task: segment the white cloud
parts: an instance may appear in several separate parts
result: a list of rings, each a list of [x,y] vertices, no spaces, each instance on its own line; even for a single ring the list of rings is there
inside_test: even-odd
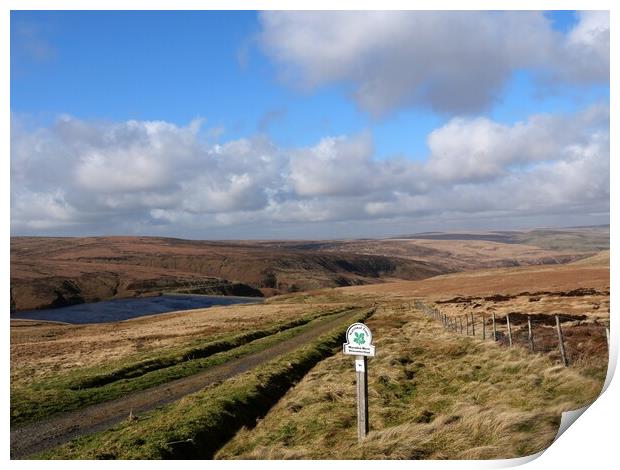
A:
[[[334,138],[324,138],[315,147],[294,152],[290,162],[290,181],[296,193],[302,196],[313,196],[324,195],[328,196],[364,194],[371,190],[373,183],[374,170],[372,138],[368,133],[352,139],[344,137]]]
[[[354,99],[364,109],[376,117],[403,106],[422,105],[439,111],[459,114],[480,111],[494,102],[512,73],[518,69],[529,69],[548,78],[548,84],[558,80],[573,82],[607,82],[609,78],[609,17],[607,12],[585,12],[580,15],[578,24],[566,35],[553,30],[548,20],[539,12],[356,11],[266,11],[260,17],[262,28],[260,39],[263,49],[279,65],[282,77],[291,84],[305,88],[312,88],[335,82],[350,84]]]
[[[592,137],[593,128],[597,129],[605,126],[609,119],[608,108],[595,106],[571,116],[551,115],[534,115],[524,122],[519,122],[510,126],[494,122],[486,118],[463,119],[455,118],[429,135],[428,143],[431,153],[427,168],[431,176],[438,180],[463,182],[492,179],[508,174],[514,165],[524,165],[546,161],[561,160],[569,157],[574,145],[581,145]]]
[[[216,229],[221,237],[251,238],[266,233],[273,237],[283,230],[290,236],[330,236],[337,225],[340,232],[365,224],[368,230],[374,230],[370,221],[380,220],[387,225],[433,219],[438,226],[452,217],[466,217],[470,220],[491,216],[507,218],[565,214],[588,221],[588,214],[603,214],[609,211],[609,109],[597,105],[569,115],[537,115],[511,125],[497,123],[485,118],[454,118],[428,136],[429,155],[425,161],[412,161],[405,158],[376,159],[370,132],[349,136],[325,137],[309,148],[280,148],[264,136],[240,139],[213,145],[204,139],[196,122],[185,127],[159,122],[135,122],[107,123],[83,121],[64,116],[50,128],[30,129],[15,118],[11,137],[11,224],[13,233],[41,234],[46,233],[143,233],[206,237]],[[311,232],[312,227],[322,227],[322,233]]]

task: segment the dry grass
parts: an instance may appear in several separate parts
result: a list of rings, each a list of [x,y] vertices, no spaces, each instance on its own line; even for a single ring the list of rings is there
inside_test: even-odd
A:
[[[351,358],[340,354],[321,362],[293,389],[288,393],[254,429],[243,429],[217,454],[216,458],[283,459],[359,459],[444,459],[507,458],[532,454],[548,446],[557,432],[561,411],[577,408],[596,399],[603,381],[582,375],[579,370],[560,367],[545,356],[530,354],[522,348],[507,349],[491,343],[446,332],[436,322],[416,311],[410,303],[394,302],[382,306],[368,322],[376,338],[377,357],[369,360],[369,406],[371,431],[363,447],[357,445],[356,433],[354,372]]]
[[[608,291],[610,285],[609,266],[568,264],[564,265],[515,267],[483,270],[442,275],[419,281],[401,281],[382,284],[341,288],[336,290],[349,296],[376,297],[392,299],[410,299],[417,296],[435,300],[444,299],[456,296],[479,296],[499,294],[514,295],[525,292],[546,291],[554,292],[582,288],[591,288],[601,291]]]
[[[79,368],[91,367],[129,360],[137,360],[198,341],[204,342],[224,335],[244,333],[302,317],[311,312],[307,305],[279,303],[275,304],[267,303],[258,305],[236,305],[152,315],[116,323],[75,325],[27,321],[11,321],[11,383],[12,387],[26,385],[34,381],[66,373]],[[311,309],[333,308],[335,304],[326,305],[314,304]]]

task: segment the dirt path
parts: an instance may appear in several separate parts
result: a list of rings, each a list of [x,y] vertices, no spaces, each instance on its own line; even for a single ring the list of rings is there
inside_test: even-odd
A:
[[[132,393],[122,398],[94,405],[75,411],[55,416],[28,424],[11,430],[11,442],[10,453],[12,459],[23,458],[61,444],[77,437],[104,430],[126,419],[131,412],[136,415],[177,400],[189,394],[194,393],[211,384],[225,380],[292,351],[332,329],[347,317],[357,315],[359,311],[349,311],[336,315],[331,319],[266,349],[210,368],[200,373],[151,388]]]

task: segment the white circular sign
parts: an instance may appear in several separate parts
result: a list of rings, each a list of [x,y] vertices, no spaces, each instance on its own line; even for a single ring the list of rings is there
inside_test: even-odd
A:
[[[369,328],[365,325],[361,323],[354,323],[348,327],[346,334],[347,343],[350,345],[354,345],[360,347],[370,347],[372,343],[372,334]]]

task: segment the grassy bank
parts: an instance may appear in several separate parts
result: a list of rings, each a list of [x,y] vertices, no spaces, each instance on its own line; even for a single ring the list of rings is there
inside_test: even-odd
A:
[[[338,354],[320,363],[283,397],[257,425],[242,429],[216,454],[216,458],[271,459],[491,459],[525,456],[543,449],[550,444],[557,431],[562,411],[578,408],[594,400],[600,392],[603,376],[591,377],[576,368],[563,368],[544,355],[531,354],[524,348],[504,348],[490,342],[452,334],[407,303],[384,303],[367,323],[373,332],[378,356],[369,360],[369,401],[370,433],[363,447],[358,445],[356,433],[355,375],[351,358]]]
[[[337,308],[318,310],[301,318],[249,333],[226,337],[197,346],[170,351],[137,363],[124,363],[108,366],[103,370],[96,368],[77,369],[68,374],[36,382],[24,387],[14,387],[11,392],[11,421],[13,425],[25,423],[61,412],[69,411],[93,404],[115,399],[133,391],[142,390],[180,378],[189,376],[206,369],[264,349],[342,314],[346,313],[347,309]]]
[[[137,419],[128,421],[108,431],[84,437],[36,457],[39,458],[76,459],[110,459],[210,458],[240,427],[254,425],[257,419],[262,417],[293,384],[297,382],[317,363],[334,353],[335,349],[340,347],[346,327],[353,321],[365,320],[374,311],[367,309],[344,317],[341,325],[311,343],[264,365],[183,399],[160,410],[152,411]]]

